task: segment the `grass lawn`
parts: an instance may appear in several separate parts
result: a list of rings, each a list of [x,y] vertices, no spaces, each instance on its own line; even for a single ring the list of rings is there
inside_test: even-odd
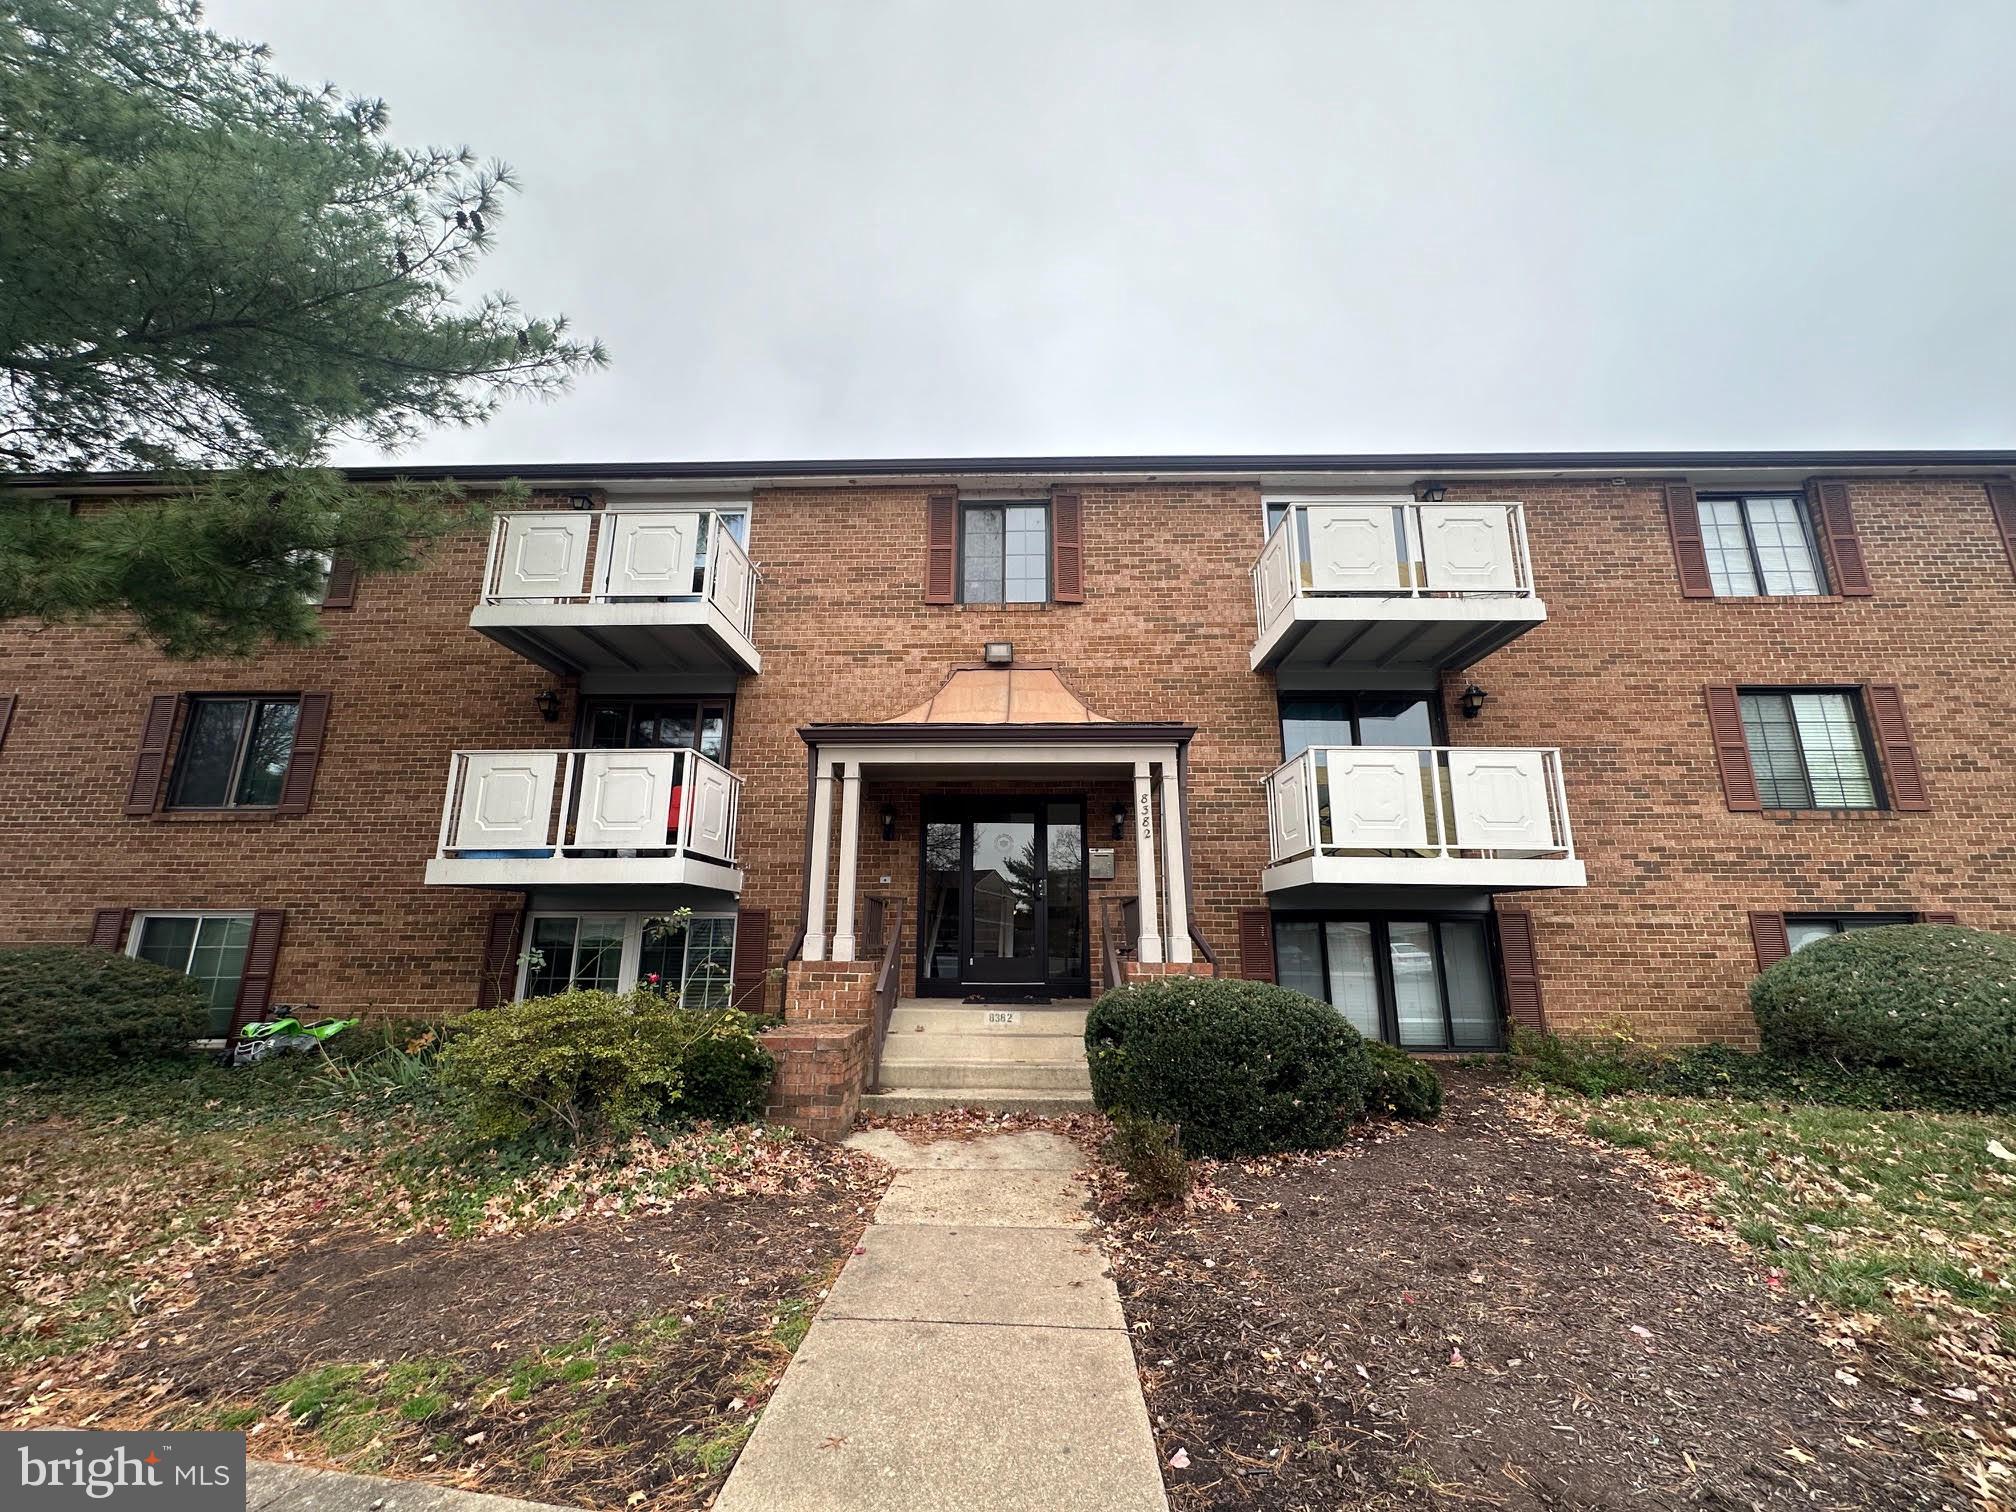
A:
[[[666,1131],[589,1149],[471,1144],[450,1123],[425,1077],[291,1060],[240,1070],[189,1064],[62,1086],[0,1085],[0,1423],[245,1428],[256,1457],[308,1460],[584,1505],[700,1506],[718,1485],[887,1176],[875,1163],[760,1126]]]
[[[1711,1178],[1713,1185],[1675,1194],[1713,1210],[1769,1265],[1769,1279],[1826,1305],[1840,1330],[1879,1347],[1879,1357],[1917,1388],[1942,1396],[1976,1420],[1959,1431],[1975,1491],[2016,1500],[2016,1118],[1853,1110],[1833,1107],[1627,1095],[1593,1104],[1557,1095],[1552,1106],[1602,1141],[1638,1150]]]

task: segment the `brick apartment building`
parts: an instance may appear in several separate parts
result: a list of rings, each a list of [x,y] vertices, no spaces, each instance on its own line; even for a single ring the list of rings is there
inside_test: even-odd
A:
[[[471,488],[511,475],[532,484],[536,505],[443,550],[417,575],[363,579],[333,564],[323,645],[238,663],[172,664],[109,627],[0,625],[0,942],[90,941],[177,965],[209,984],[219,1032],[279,1004],[394,1016],[454,1013],[516,993],[659,979],[783,1012],[781,1097],[843,1122],[873,1067],[889,1000],[1078,1000],[1117,978],[1172,971],[1272,978],[1328,1000],[1364,1031],[1419,1050],[1496,1047],[1509,1019],[1573,1030],[1623,1023],[1668,1042],[1750,1038],[1745,986],[1760,965],[1834,928],[1927,917],[2016,930],[2016,725],[2000,705],[2016,681],[2016,452],[2012,454],[1142,458],[455,469]],[[144,507],[144,476],[33,479],[24,492],[93,507]]]

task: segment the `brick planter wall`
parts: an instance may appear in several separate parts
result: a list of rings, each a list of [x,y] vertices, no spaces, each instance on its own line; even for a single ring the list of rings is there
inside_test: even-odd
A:
[[[776,1068],[765,1111],[766,1118],[820,1139],[837,1140],[852,1130],[867,1077],[872,1030],[866,1023],[790,1023],[762,1034],[762,1044],[776,1059]]]

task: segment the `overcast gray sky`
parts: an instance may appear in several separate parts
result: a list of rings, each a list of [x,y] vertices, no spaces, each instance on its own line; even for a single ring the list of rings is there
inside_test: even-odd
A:
[[[2016,4],[2009,0],[1480,0],[1476,3],[1101,3],[850,0],[212,0],[210,25],[271,43],[283,72],[387,99],[398,139],[466,143],[523,175],[482,280],[607,341],[614,363],[554,404],[514,404],[482,431],[437,433],[402,457],[429,462],[1193,451],[2008,445],[2016,442]]]

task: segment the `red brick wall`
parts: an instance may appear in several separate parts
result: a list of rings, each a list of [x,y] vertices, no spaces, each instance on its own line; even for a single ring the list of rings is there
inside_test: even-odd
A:
[[[1563,746],[1572,819],[1592,885],[1507,900],[1532,910],[1550,1021],[1588,1026],[1621,1015],[1666,1038],[1745,1035],[1749,909],[1952,908],[1966,923],[2016,929],[2016,817],[2005,794],[2016,748],[2007,709],[2016,585],[1978,482],[1857,482],[1851,493],[1876,592],[1870,599],[1726,602],[1680,597],[1658,486],[1518,483],[1452,486],[1452,498],[1522,498],[1548,623],[1467,673],[1492,694],[1482,718],[1450,721],[1458,743]],[[473,537],[412,578],[365,580],[355,610],[329,612],[330,643],[239,665],[171,666],[111,629],[0,628],[0,691],[21,695],[0,765],[0,941],[83,940],[96,907],[286,907],[276,998],[386,1014],[458,1010],[473,1003],[482,935],[495,895],[425,888],[451,747],[565,745],[571,728],[571,689],[467,629],[484,549]],[[1263,777],[1280,759],[1273,680],[1247,670],[1253,627],[1248,571],[1260,544],[1259,489],[1239,485],[1086,488],[1084,604],[942,608],[923,604],[923,488],[770,490],[756,497],[750,548],[763,573],[755,628],[766,671],[741,683],[733,763],[745,779],[741,827],[749,905],[771,909],[778,952],[799,926],[806,768],[801,723],[885,718],[923,700],[990,639],[1012,639],[1021,665],[1051,665],[1100,714],[1198,725],[1192,752],[1193,908],[1228,969],[1237,969],[1235,909],[1257,904],[1266,851]],[[1700,694],[1707,682],[1899,683],[1932,792],[1932,812],[1848,818],[1732,814],[1723,805]],[[144,702],[154,692],[327,689],[335,695],[313,811],[303,818],[254,821],[127,819],[121,811]],[[884,848],[873,781],[864,796],[861,893],[915,890],[915,789],[899,794],[899,841]],[[1095,787],[1088,808],[1091,844],[1116,846],[1121,891],[1132,891],[1132,842],[1109,840],[1111,800]],[[531,697],[558,684],[569,703],[559,724],[541,721]]]

